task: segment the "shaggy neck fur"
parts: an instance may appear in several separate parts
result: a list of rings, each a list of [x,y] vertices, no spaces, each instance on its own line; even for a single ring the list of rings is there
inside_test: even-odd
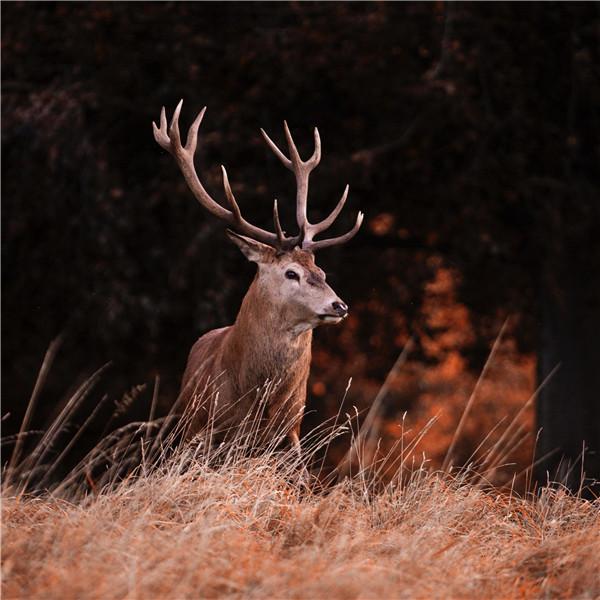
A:
[[[309,325],[303,325],[293,313],[289,306],[278,306],[274,305],[267,290],[262,289],[257,275],[243,300],[234,326],[231,330],[224,347],[224,358],[226,363],[237,366],[238,372],[236,377],[240,391],[261,385],[268,379],[285,381],[291,377],[295,379],[301,374],[308,374],[312,336],[312,330]]]

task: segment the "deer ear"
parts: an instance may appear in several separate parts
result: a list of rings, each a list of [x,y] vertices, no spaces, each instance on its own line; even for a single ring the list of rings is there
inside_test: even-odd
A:
[[[257,263],[263,262],[272,257],[275,252],[275,249],[267,245],[245,236],[238,234],[231,230],[227,229],[226,233],[230,240],[236,244],[249,261]]]

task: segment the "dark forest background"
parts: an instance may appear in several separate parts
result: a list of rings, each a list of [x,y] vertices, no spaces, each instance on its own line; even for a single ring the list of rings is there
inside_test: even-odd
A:
[[[341,326],[317,331],[306,428],[336,413],[349,377],[354,377],[347,406],[368,407],[409,337],[415,341],[404,371],[389,383],[381,426],[382,436],[398,437],[393,426],[407,409],[412,416],[444,413],[430,448],[433,458],[443,456],[469,394],[504,320],[509,318],[494,386],[484,391],[485,407],[456,449],[457,461],[468,456],[495,418],[514,412],[559,363],[559,368],[537,398],[537,419],[527,421],[528,461],[536,430],[543,428],[537,448],[541,480],[547,470],[577,488],[580,466],[575,467],[586,442],[586,472],[600,478],[600,169],[600,6],[596,3],[29,3],[2,4],[2,351],[3,433],[16,432],[48,344],[60,334],[64,340],[43,391],[34,425],[41,428],[85,377],[108,360],[113,362],[89,401],[91,407],[104,394],[130,405],[131,419],[147,415],[155,376],[160,375],[160,407],[166,411],[175,394],[190,346],[203,331],[231,323],[254,271],[224,236],[224,226],[197,205],[170,157],[155,144],[150,126],[164,104],[170,112],[183,97],[183,127],[207,104],[196,162],[207,188],[221,199],[220,163],[225,164],[245,216],[262,227],[270,227],[272,199],[278,197],[283,219],[291,231],[294,181],[261,141],[260,126],[282,143],[282,121],[286,118],[304,155],[312,150],[311,128],[318,125],[323,141],[323,158],[311,181],[309,209],[313,222],[328,213],[348,182],[351,196],[337,227],[349,229],[359,208],[367,214],[364,228],[349,245],[321,252],[319,260],[337,292],[351,305],[351,318]]]

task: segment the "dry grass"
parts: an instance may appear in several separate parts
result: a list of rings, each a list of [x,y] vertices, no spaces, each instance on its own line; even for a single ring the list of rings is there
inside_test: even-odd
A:
[[[289,456],[272,453],[258,458],[229,461],[217,468],[181,455],[167,463],[75,503],[53,497],[19,497],[4,491],[2,511],[3,535],[3,598],[171,598],[214,597],[301,598],[511,598],[534,597],[597,598],[600,594],[600,504],[577,499],[560,490],[546,490],[537,498],[527,500],[486,491],[463,480],[417,470],[404,483],[374,491],[359,477],[336,484],[327,493],[310,491],[297,484]]]
[[[600,598],[600,499],[585,501],[554,485],[524,497],[498,491],[474,470],[496,468],[511,443],[493,446],[491,453],[462,470],[432,471],[415,463],[418,441],[403,443],[386,456],[372,450],[368,443],[376,417],[370,414],[352,440],[351,461],[339,466],[337,484],[332,478],[305,480],[303,466],[320,475],[319,456],[342,431],[355,430],[351,416],[341,425],[329,423],[303,439],[304,458],[278,450],[278,438],[259,452],[255,452],[261,412],[267,403],[270,386],[257,401],[258,410],[227,444],[216,445],[212,425],[192,444],[165,455],[184,419],[169,433],[168,420],[131,425],[105,438],[62,482],[48,483],[59,459],[46,458],[56,436],[92,384],[96,374],[79,389],[31,453],[13,458],[3,474],[2,499],[2,592],[4,598],[118,599],[123,598],[176,599],[203,597],[286,598]],[[31,495],[25,489],[51,485],[43,494]],[[505,429],[505,439],[516,425],[515,418]]]

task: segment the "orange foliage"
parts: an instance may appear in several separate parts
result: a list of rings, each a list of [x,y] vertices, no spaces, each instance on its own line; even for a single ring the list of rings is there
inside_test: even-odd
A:
[[[439,257],[435,256],[428,261],[434,277],[425,285],[421,324],[416,331],[417,348],[409,353],[406,362],[394,373],[388,374],[382,412],[377,418],[381,453],[389,453],[400,437],[404,435],[404,446],[412,442],[432,418],[436,422],[418,446],[434,469],[441,467],[454,436],[464,410],[481,374],[469,365],[468,354],[478,340],[470,311],[457,300],[457,289],[461,282],[458,271],[445,265]],[[531,464],[535,437],[533,402],[521,411],[535,390],[535,357],[518,351],[514,335],[517,318],[510,322],[484,377],[480,383],[473,403],[456,443],[451,462],[461,466],[473,460],[484,461],[494,444],[500,442],[488,462],[506,464],[487,473],[495,483],[505,483],[513,473],[520,473]],[[383,381],[367,376],[374,357],[360,349],[361,321],[366,315],[375,322],[370,341],[379,359],[386,342],[385,336],[392,336],[399,353],[409,339],[407,321],[401,310],[389,313],[389,305],[371,297],[351,315],[339,335],[340,346],[351,351],[351,362],[316,347],[313,362],[313,394],[322,398],[327,390],[337,403],[349,377],[354,377],[347,405],[355,405],[367,412]],[[499,317],[493,329],[499,331],[503,322]],[[332,460],[340,459],[334,447]],[[337,407],[329,406],[329,412],[335,414]]]

